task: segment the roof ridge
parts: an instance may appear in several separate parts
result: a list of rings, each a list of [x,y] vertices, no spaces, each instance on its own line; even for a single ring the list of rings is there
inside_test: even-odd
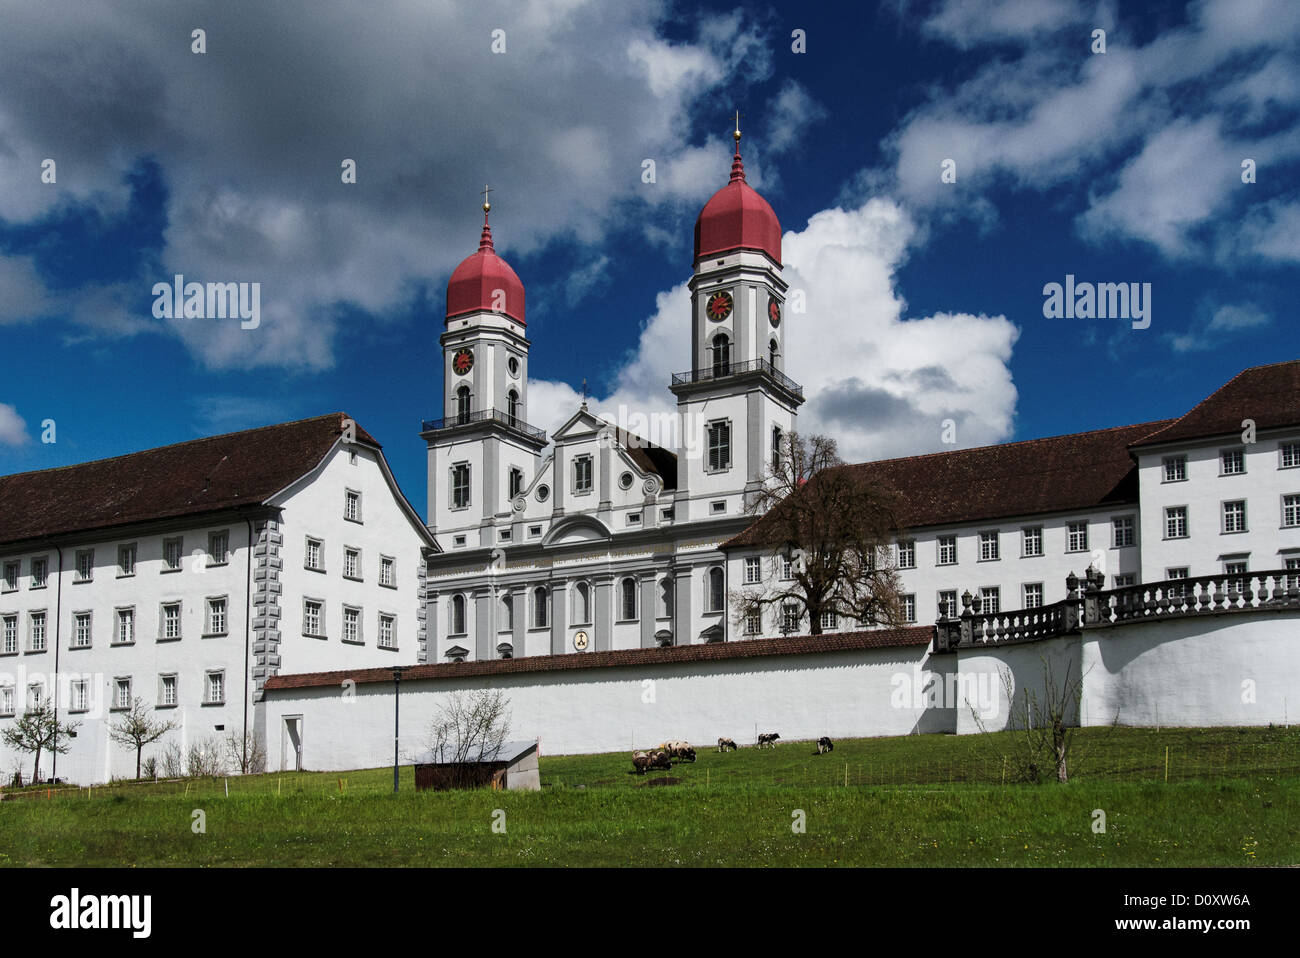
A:
[[[1129,445],[1134,447],[1154,441],[1158,435],[1172,429],[1194,414],[1198,410],[1212,402],[1215,398],[1249,373],[1285,366],[1300,364],[1300,360],[1292,359],[1254,366],[1243,369],[1207,396],[1196,403],[1183,414],[1165,425],[1141,437]]]
[[[952,455],[956,453],[1024,446],[1051,441],[1068,439],[1148,426],[1163,429],[1174,423],[1176,419],[1155,420],[1148,423],[1138,423],[1043,437],[1021,440],[924,453],[886,459],[871,460],[844,464],[850,466],[862,466],[913,461],[934,457]]]
[[[250,433],[298,425],[336,417],[351,418],[343,410],[287,422],[275,423],[209,436],[203,436],[126,453],[96,459],[16,473],[0,475],[0,481],[8,479],[79,468],[121,460],[154,452],[218,440]]]

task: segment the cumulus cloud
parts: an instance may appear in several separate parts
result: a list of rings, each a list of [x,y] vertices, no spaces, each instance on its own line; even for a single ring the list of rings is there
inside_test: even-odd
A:
[[[122,210],[130,195],[125,178],[145,156],[157,162],[169,196],[158,276],[141,276],[133,301],[177,272],[197,282],[261,282],[263,323],[255,331],[206,321],[151,326],[178,337],[208,367],[272,365],[319,369],[334,364],[339,303],[362,308],[382,323],[402,314],[419,282],[438,284],[476,243],[478,190],[492,183],[497,246],[506,256],[534,251],[557,239],[591,245],[627,220],[628,206],[674,214],[702,198],[728,131],[723,125],[702,145],[691,134],[696,102],[724,85],[734,94],[772,74],[762,19],[734,13],[701,15],[671,42],[660,35],[671,10],[665,3],[529,2],[494,0],[468,5],[391,0],[360,6],[347,0],[283,0],[263,5],[212,5],[204,11],[207,53],[190,52],[194,12],[171,5],[102,5],[52,0],[7,8],[0,43],[0,217],[12,225],[38,223],[58,210],[100,217]],[[22,276],[29,266],[0,259],[0,318],[25,315],[41,305],[41,289]],[[140,331],[129,317],[118,311],[80,334],[110,336]],[[41,184],[37,171],[46,156],[58,161],[58,184]],[[658,183],[642,183],[642,159],[657,159]],[[340,182],[345,158],[357,163],[356,185]],[[492,53],[492,33],[505,30],[505,53]],[[699,176],[705,155],[712,157],[710,177]]]
[[[786,282],[806,295],[806,313],[787,311],[788,349],[785,371],[804,386],[807,402],[798,415],[800,430],[834,435],[846,460],[875,459],[942,449],[944,419],[954,420],[960,446],[984,445],[1010,437],[1017,396],[1008,365],[1019,330],[1005,317],[952,312],[910,318],[894,279],[919,233],[915,224],[898,202],[878,197],[854,209],[828,209],[814,215],[803,230],[787,232],[782,240]],[[592,410],[614,422],[631,422],[634,414],[655,425],[647,439],[676,447],[675,400],[667,388],[672,373],[690,368],[690,298],[685,283],[657,295],[655,313],[644,323],[636,350],[610,377],[618,385],[609,395],[589,400]],[[530,418],[551,430],[572,415],[581,399],[567,384],[535,380],[529,387]]]
[[[13,405],[0,402],[0,444],[12,446],[22,446],[31,441],[25,421],[18,413]]]

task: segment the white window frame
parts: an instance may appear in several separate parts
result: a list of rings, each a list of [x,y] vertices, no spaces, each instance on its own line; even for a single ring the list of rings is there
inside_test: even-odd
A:
[[[987,530],[979,532],[979,561],[998,561],[1000,557],[1000,532],[996,530]]]
[[[1247,500],[1243,499],[1221,501],[1221,534],[1239,534],[1248,532]],[[1238,528],[1230,528],[1231,521],[1239,522]],[[1235,509],[1230,512],[1229,507],[1241,506],[1239,512]],[[1230,521],[1230,515],[1237,516],[1235,520]]]
[[[957,565],[959,557],[958,546],[958,537],[954,535],[936,536],[936,565],[941,566]],[[951,558],[945,562],[945,550],[950,546]]]
[[[1190,526],[1189,509],[1187,505],[1174,505],[1165,507],[1163,512],[1164,540],[1178,540],[1190,538]],[[1181,534],[1171,534],[1171,519],[1181,519]]]
[[[1045,555],[1043,536],[1043,529],[1042,525],[1022,527],[1022,557],[1041,557]],[[1032,533],[1032,541],[1036,543],[1035,551],[1030,551],[1031,535]]]
[[[230,604],[228,596],[210,596],[205,598],[205,624],[204,635],[214,637],[229,635]],[[216,603],[221,603],[221,610],[217,614]],[[218,625],[223,627],[218,629]]]

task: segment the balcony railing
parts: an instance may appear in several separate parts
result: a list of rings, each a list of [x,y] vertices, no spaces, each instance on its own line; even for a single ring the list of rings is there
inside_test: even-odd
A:
[[[547,438],[545,430],[529,425],[520,417],[511,415],[501,410],[492,408],[457,415],[437,420],[423,420],[421,432],[432,432],[489,421],[496,422],[524,435],[543,441]]]
[[[748,373],[757,372],[768,375],[779,385],[803,400],[802,386],[777,369],[768,360],[759,359],[742,362],[719,363],[706,368],[672,374],[672,386],[720,380]]]

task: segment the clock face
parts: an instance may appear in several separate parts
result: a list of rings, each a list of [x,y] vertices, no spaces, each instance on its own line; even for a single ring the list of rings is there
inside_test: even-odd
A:
[[[468,349],[461,349],[456,352],[453,357],[452,364],[453,370],[460,375],[464,375],[470,372],[473,367],[474,361],[474,356],[472,351]]]
[[[780,304],[774,297],[770,297],[768,307],[768,315],[770,323],[774,328],[780,325],[781,318],[781,309]]]
[[[734,305],[732,295],[726,292],[719,292],[712,295],[706,303],[706,312],[710,319],[717,321],[727,318],[731,313]]]

